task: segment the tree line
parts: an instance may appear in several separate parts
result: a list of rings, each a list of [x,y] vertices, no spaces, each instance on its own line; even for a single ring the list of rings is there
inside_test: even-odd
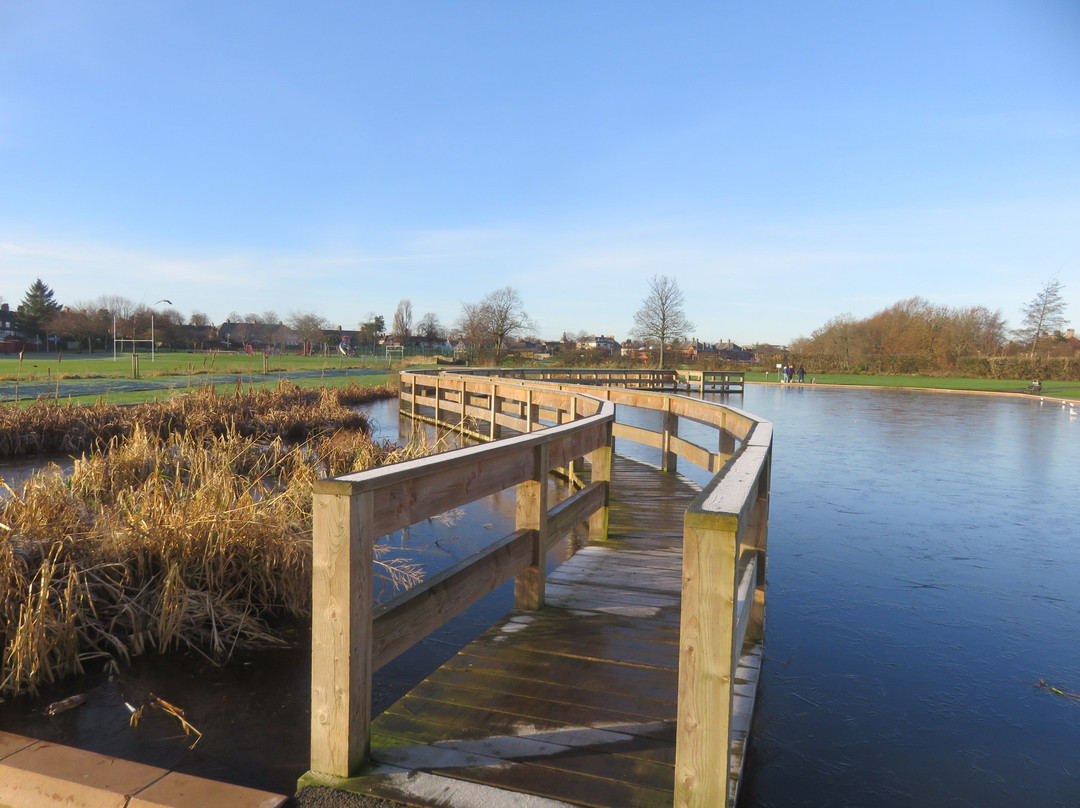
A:
[[[960,370],[978,375],[996,375],[993,366],[1038,370],[1037,360],[1074,359],[1080,345],[1064,331],[1066,305],[1060,281],[1052,280],[1045,283],[1033,300],[1021,307],[1021,326],[1010,330],[1001,312],[981,306],[955,307],[934,304],[922,297],[913,297],[894,304],[870,316],[860,319],[847,314],[834,317],[807,337],[793,341],[789,352],[799,361],[813,366],[817,371],[928,374]],[[1023,358],[1025,363],[1004,360]],[[1020,376],[1037,374],[1024,372]]]
[[[924,374],[959,371],[974,375],[1001,375],[1007,371],[1017,377],[1042,374],[1047,379],[1063,375],[1041,371],[1036,359],[1080,358],[1080,343],[1063,333],[1066,323],[1062,284],[1055,279],[1046,282],[1030,302],[1021,306],[1021,326],[1009,331],[1002,313],[982,306],[953,307],[934,304],[922,297],[910,297],[861,320],[849,314],[835,316],[807,337],[793,341],[789,357],[818,371]],[[210,340],[209,317],[195,310],[186,321],[167,299],[168,309],[156,309],[115,295],[69,306],[60,306],[51,289],[39,278],[30,286],[17,312],[25,331],[39,337],[47,335],[78,342],[90,349],[111,339],[147,339],[152,322],[157,344],[177,347],[191,343],[193,328],[204,328]],[[463,302],[457,320],[447,328],[432,311],[424,314],[414,328],[411,300],[400,300],[388,330],[384,316],[370,312],[354,332],[357,345],[375,345],[387,338],[400,345],[451,341],[464,348],[472,359],[501,359],[511,341],[536,331],[518,290],[508,286],[492,291],[477,302]],[[685,313],[684,296],[674,276],[653,275],[640,309],[635,313],[631,335],[647,345],[663,368],[666,350],[680,345],[693,326]],[[268,334],[275,325],[290,330],[308,350],[336,339],[331,323],[317,313],[295,312],[283,321],[274,311],[244,314],[234,311],[228,315],[236,341],[248,340],[247,330]],[[1004,363],[1005,358],[1026,357],[1027,364]]]
[[[94,299],[61,306],[53,290],[40,277],[30,285],[15,313],[22,333],[30,339],[46,340],[50,338],[77,343],[90,352],[116,338],[124,341],[153,339],[161,346],[178,347],[190,344],[200,328],[209,340],[213,325],[207,313],[195,310],[187,319],[166,300],[159,300],[153,307],[115,295],[104,295]],[[477,356],[486,351],[500,356],[508,342],[535,327],[517,290],[508,286],[490,293],[477,303],[463,303],[458,321],[447,328],[434,312],[425,313],[414,326],[411,300],[403,299],[398,304],[389,330],[384,316],[371,311],[351,332],[357,345],[376,345],[388,337],[401,346],[419,341],[434,344],[450,340],[463,343]],[[294,312],[283,319],[273,310],[247,313],[229,312],[225,322],[233,324],[231,338],[240,344],[261,335],[273,335],[274,342],[283,341],[289,332],[309,350],[335,336],[335,326],[326,318],[314,312]]]

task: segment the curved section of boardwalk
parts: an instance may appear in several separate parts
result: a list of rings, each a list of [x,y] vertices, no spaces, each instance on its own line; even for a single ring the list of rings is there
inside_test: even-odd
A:
[[[545,609],[511,613],[373,722],[369,774],[333,785],[418,806],[671,806],[673,799],[678,674],[683,513],[698,490],[682,478],[620,457],[615,459],[609,540],[587,546],[548,576]]]

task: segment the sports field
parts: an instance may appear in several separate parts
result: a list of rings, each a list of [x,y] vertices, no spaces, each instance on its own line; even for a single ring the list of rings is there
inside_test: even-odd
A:
[[[138,378],[134,378],[134,363],[130,354],[66,355],[28,354],[21,360],[16,356],[0,356],[0,402],[26,403],[42,398],[88,404],[102,398],[111,403],[131,403],[167,396],[210,384],[221,390],[273,386],[285,378],[302,387],[347,385],[352,381],[373,385],[384,384],[394,377],[400,365],[369,357],[274,355],[227,353],[158,352],[138,354]],[[804,384],[948,390],[974,392],[1027,393],[1031,380],[987,379],[951,377],[815,374],[807,373]],[[1043,381],[1042,396],[1080,400],[1080,382]],[[747,383],[778,383],[777,373],[747,372]]]

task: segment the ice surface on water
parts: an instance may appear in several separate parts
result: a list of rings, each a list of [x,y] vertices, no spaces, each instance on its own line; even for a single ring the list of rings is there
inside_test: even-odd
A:
[[[1069,692],[1080,692],[1080,514],[1076,496],[1080,454],[1080,419],[1036,400],[949,394],[751,386],[731,403],[775,422],[765,663],[740,806],[751,806],[1074,806],[1080,803],[1080,702],[1035,688],[1041,678]],[[139,662],[146,685],[183,708],[206,735],[195,753],[161,746],[148,761],[285,791],[307,764],[308,657],[303,647],[287,654],[248,654],[228,671]],[[133,758],[132,747],[150,748],[150,738],[132,735],[122,703],[133,680],[103,683],[85,706],[52,719],[31,711],[9,730],[74,743],[98,741],[99,751]],[[486,614],[465,615],[451,632],[430,638],[380,671],[375,684],[378,710],[485,624]],[[437,545],[419,531],[397,540],[426,546],[423,558],[442,565],[469,551],[470,535],[500,536],[500,520],[513,521],[513,494],[483,513],[465,513],[453,525],[435,525]],[[373,405],[377,438],[397,438],[396,401]],[[495,593],[494,611],[506,610],[511,595]],[[679,433],[693,440],[697,426],[683,421]],[[702,445],[715,446],[715,436],[700,432]],[[659,464],[659,453],[639,452],[643,459]],[[64,689],[41,699],[45,703],[71,693]]]
[[[750,387],[741,406],[775,422],[766,659],[742,805],[1076,805],[1080,800],[1079,703],[1034,688],[1041,678],[1073,692],[1079,690],[1080,549],[1076,491],[1080,456],[1080,427],[1057,407],[1039,407],[1037,400],[933,393]]]

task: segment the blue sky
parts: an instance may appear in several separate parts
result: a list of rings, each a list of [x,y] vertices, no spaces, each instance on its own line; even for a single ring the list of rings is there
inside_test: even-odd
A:
[[[508,284],[518,290],[542,337],[585,331],[625,337],[654,273],[677,277],[699,339],[787,343],[845,312],[862,317],[916,294],[940,304],[1000,309],[1010,324],[1048,278],[1061,280],[1073,322],[1080,320],[1080,4],[1074,0],[852,0],[845,2],[440,1],[230,2],[0,0],[0,296],[15,306],[37,276],[66,304],[117,294],[148,305],[167,297],[184,316],[198,309],[220,323],[229,312],[316,312],[349,329],[374,311],[390,320],[399,299],[410,298],[415,319],[430,311],[450,325],[467,303]]]

